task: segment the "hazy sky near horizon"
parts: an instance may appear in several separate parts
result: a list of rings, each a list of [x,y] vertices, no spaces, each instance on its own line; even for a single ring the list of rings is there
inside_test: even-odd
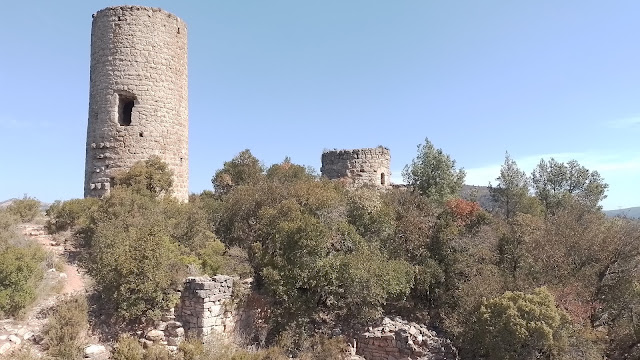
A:
[[[427,137],[467,170],[467,184],[486,185],[497,177],[506,150],[528,174],[541,158],[574,159],[592,170],[598,170],[610,186],[604,209],[640,206],[637,185],[640,175],[640,43],[639,1],[561,1],[406,1],[330,0],[307,2],[291,0],[247,1],[137,1],[141,5],[160,7],[179,16],[187,23],[189,45],[190,191],[197,192],[211,188],[211,175],[226,161],[247,147],[268,166],[290,156],[294,162],[312,166],[319,171],[322,149],[386,146],[391,149],[393,180],[401,181],[401,169],[416,155],[416,146]],[[113,1],[26,1],[3,3],[3,28],[0,38],[0,200],[29,194],[47,202],[82,196],[88,102],[91,15],[99,9],[122,3]]]

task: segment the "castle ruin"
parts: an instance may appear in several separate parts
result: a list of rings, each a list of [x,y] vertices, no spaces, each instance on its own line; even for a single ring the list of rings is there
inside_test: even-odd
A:
[[[187,29],[185,23],[174,15],[160,9],[140,6],[117,6],[104,8],[93,15],[91,39],[90,88],[86,151],[84,197],[101,197],[109,193],[113,178],[117,172],[127,169],[136,162],[148,159],[152,155],[158,155],[174,173],[173,194],[179,200],[188,201],[188,148]]]
[[[367,148],[347,150],[334,150],[324,151],[321,159],[322,165],[321,170],[321,174],[329,179],[343,179],[349,182],[350,186],[357,187],[367,185],[382,188],[390,187],[390,152],[388,148],[379,146],[375,148]]]

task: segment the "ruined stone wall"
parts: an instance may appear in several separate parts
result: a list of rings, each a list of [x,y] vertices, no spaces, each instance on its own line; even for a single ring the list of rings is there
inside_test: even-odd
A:
[[[184,202],[188,199],[188,119],[187,88],[187,31],[185,23],[177,17],[161,9],[138,6],[118,6],[103,9],[94,14],[91,38],[90,92],[86,152],[84,196],[100,197],[108,193],[111,185],[111,180],[117,172],[128,168],[135,162],[148,159],[151,155],[158,155],[174,173],[173,195]]]
[[[356,353],[368,360],[395,360],[399,359],[408,360],[459,360],[458,353],[449,340],[439,337],[436,333],[421,325],[405,321],[399,318],[391,319],[385,317],[379,327],[372,328],[358,337],[356,345]]]
[[[390,187],[390,153],[389,149],[380,146],[376,148],[370,148],[347,150],[334,150],[322,152],[322,161],[321,174],[330,179],[344,179],[349,182],[353,186],[372,185],[378,187]]]
[[[221,334],[228,334],[234,332],[236,320],[234,308],[231,299],[233,291],[233,278],[227,276],[219,275],[212,278],[206,277],[191,277],[186,280],[181,295],[180,302],[176,310],[176,315],[187,333],[201,338],[205,338],[214,333]]]

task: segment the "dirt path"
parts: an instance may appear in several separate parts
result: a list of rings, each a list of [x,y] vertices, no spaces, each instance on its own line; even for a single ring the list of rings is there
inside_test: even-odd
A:
[[[54,269],[47,269],[44,284],[54,284],[63,280],[62,290],[58,294],[52,293],[43,295],[25,315],[23,320],[11,319],[0,320],[0,358],[5,359],[6,355],[25,342],[39,343],[42,339],[41,334],[47,317],[57,302],[73,294],[82,293],[86,290],[86,279],[81,270],[70,255],[72,249],[56,242],[55,238],[47,233],[43,225],[33,224],[20,224],[17,229],[27,238],[35,240],[42,246],[44,250],[50,253],[56,261],[60,261],[62,265],[62,273]]]
[[[69,248],[65,248],[65,244],[60,244],[55,241],[54,237],[48,234],[43,225],[29,224],[18,225],[25,237],[36,240],[46,251],[50,251],[60,258],[64,263],[63,276],[66,280],[64,287],[61,293],[63,295],[77,292],[81,292],[85,290],[85,282],[78,266],[74,261],[70,261],[70,257],[68,253]]]

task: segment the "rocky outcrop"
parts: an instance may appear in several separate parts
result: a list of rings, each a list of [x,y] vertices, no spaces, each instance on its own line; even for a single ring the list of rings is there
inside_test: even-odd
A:
[[[384,318],[380,326],[369,329],[357,338],[356,353],[368,360],[455,360],[459,359],[457,351],[449,340],[440,337],[433,331],[421,325],[412,322],[408,322],[398,317],[392,319]]]

